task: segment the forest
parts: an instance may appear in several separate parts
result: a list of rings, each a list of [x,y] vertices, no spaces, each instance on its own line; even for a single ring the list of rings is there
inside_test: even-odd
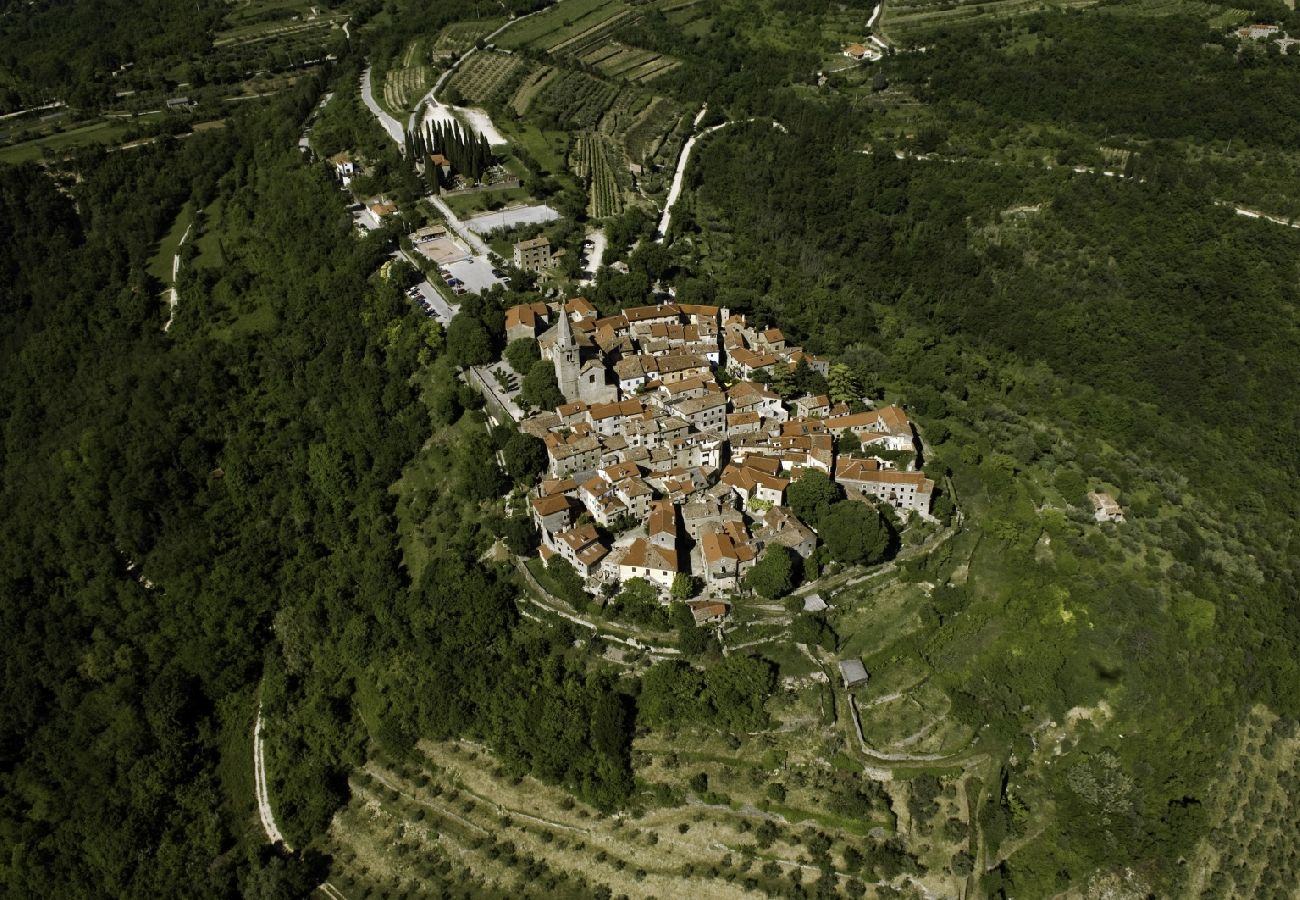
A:
[[[736,128],[701,152],[694,212],[675,223],[686,241],[709,251],[682,259],[678,288],[710,282],[716,301],[784,324],[788,335],[860,366],[864,382],[904,396],[935,444],[928,467],[951,470],[968,514],[976,512],[1003,555],[994,572],[935,604],[935,649],[925,651],[943,672],[959,718],[990,727],[1016,745],[1037,719],[1096,701],[1121,676],[1126,697],[1122,745],[1096,735],[1146,796],[1131,809],[1129,837],[1083,826],[1092,814],[1065,778],[1047,789],[1072,840],[1004,864],[988,887],[1025,896],[1060,887],[1059,877],[1122,858],[1164,867],[1164,879],[1198,835],[1200,806],[1218,749],[1255,701],[1295,718],[1296,573],[1290,527],[1296,501],[1283,487],[1295,479],[1296,373],[1296,234],[1242,220],[1177,180],[1125,181],[1048,172],[1031,175],[985,166],[955,167],[836,152],[814,136],[834,134],[841,117],[833,107],[784,133],[758,125]],[[1136,559],[1035,514],[1047,491],[1081,504],[1084,485],[1101,477],[1144,499],[1135,509],[1151,523]],[[1059,591],[1086,605],[1090,632],[1045,630],[1038,617]],[[1031,646],[978,630],[992,618],[1039,629]],[[1070,545],[1049,564],[1031,546],[1042,529]],[[946,643],[981,637],[963,653]],[[782,165],[749,165],[739,160],[782,160]],[[825,189],[800,190],[817,179]]]

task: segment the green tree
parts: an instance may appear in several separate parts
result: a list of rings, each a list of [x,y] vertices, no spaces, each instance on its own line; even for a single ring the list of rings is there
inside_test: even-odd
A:
[[[699,588],[697,579],[686,573],[679,572],[674,577],[670,590],[671,597],[675,600],[684,601],[692,597],[698,592]]]
[[[506,349],[504,355],[506,360],[514,371],[522,376],[529,372],[533,364],[540,360],[540,354],[537,343],[533,338],[520,338],[510,342]]]
[[[874,564],[883,560],[890,543],[890,531],[876,508],[868,503],[855,501],[836,504],[827,511],[819,523],[820,533],[832,558],[847,564]]]
[[[492,342],[487,330],[479,319],[469,316],[462,312],[454,317],[447,329],[446,336],[447,357],[453,365],[464,367],[482,365],[492,361],[494,355]]]
[[[502,455],[507,472],[518,482],[528,482],[547,470],[548,459],[545,444],[537,438],[524,432],[516,432],[507,441],[502,451]]]
[[[827,378],[829,399],[834,403],[847,402],[860,398],[862,393],[859,379],[848,366],[842,363],[836,363],[830,367]]]
[[[753,731],[766,726],[769,720],[763,707],[775,684],[775,673],[771,664],[759,658],[734,653],[710,668],[706,674],[706,693],[716,724],[723,729],[739,732]]]
[[[702,672],[683,661],[674,660],[657,663],[649,668],[642,678],[638,702],[639,719],[651,725],[671,725],[695,720],[705,712],[706,702],[704,696],[705,680]]]
[[[746,576],[745,581],[746,587],[767,599],[779,598],[790,592],[795,587],[796,555],[789,547],[778,544],[769,544],[757,563]]]
[[[807,524],[816,525],[830,506],[843,498],[844,494],[842,487],[821,471],[808,469],[787,487],[787,502],[796,515]]]
[[[530,407],[542,409],[554,409],[566,401],[559,389],[552,362],[540,360],[533,364],[524,378],[519,397],[519,402]]]
[[[855,455],[861,453],[862,449],[862,444],[860,439],[856,433],[846,427],[840,433],[837,444],[837,452],[843,455]]]

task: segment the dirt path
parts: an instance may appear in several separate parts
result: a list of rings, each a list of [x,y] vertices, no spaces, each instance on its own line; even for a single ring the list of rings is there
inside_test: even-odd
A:
[[[163,331],[167,333],[173,323],[176,309],[179,303],[179,296],[176,286],[179,271],[181,250],[189,236],[192,229],[192,224],[187,227],[178,244],[173,258],[172,273],[172,282],[169,292],[169,316],[163,327]]]
[[[292,850],[278,828],[269,800],[265,763],[262,710],[259,702],[253,737],[255,791],[260,822],[268,840],[272,843],[282,843],[287,849]]]

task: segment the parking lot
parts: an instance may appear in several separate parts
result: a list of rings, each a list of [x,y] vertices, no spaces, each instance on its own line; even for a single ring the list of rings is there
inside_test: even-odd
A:
[[[485,257],[476,256],[451,263],[444,267],[449,272],[451,277],[459,280],[465,290],[475,293],[481,293],[494,285],[503,283],[501,279],[494,275],[491,263]]]

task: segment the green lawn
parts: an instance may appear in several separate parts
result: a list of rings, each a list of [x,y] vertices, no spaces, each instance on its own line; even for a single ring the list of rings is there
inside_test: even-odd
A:
[[[195,244],[198,254],[193,262],[195,266],[201,268],[221,267],[227,261],[222,250],[222,218],[224,209],[222,198],[219,198],[204,210],[203,219],[204,223],[200,234],[190,237]]]
[[[550,174],[560,174],[564,172],[563,157],[568,138],[567,133],[560,131],[543,131],[536,126],[511,123],[497,123],[505,135],[512,143],[516,143],[538,162],[544,170]]]
[[[187,203],[181,210],[169,231],[160,241],[158,250],[148,266],[148,272],[164,284],[172,285],[173,261],[182,237],[193,221],[194,213],[192,206]]]
[[[459,217],[468,217],[488,210],[491,204],[503,204],[508,206],[531,201],[532,197],[525,188],[503,188],[458,195],[444,198],[448,204]]]

